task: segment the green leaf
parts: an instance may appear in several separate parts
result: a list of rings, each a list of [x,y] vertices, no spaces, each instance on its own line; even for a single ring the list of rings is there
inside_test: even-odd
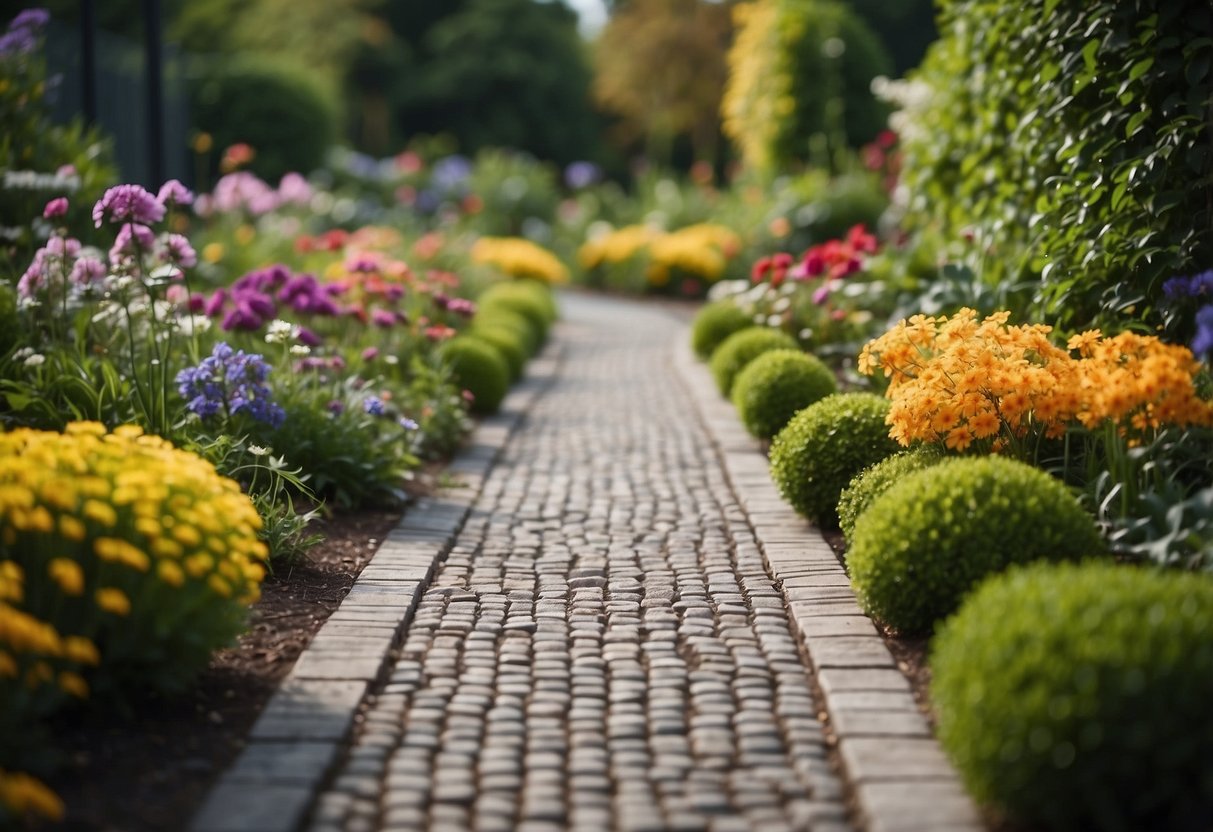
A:
[[[1094,72],[1096,65],[1096,54],[1100,46],[1100,39],[1092,39],[1086,43],[1082,50],[1081,54],[1088,71]]]
[[[1128,78],[1131,80],[1135,80],[1139,78],[1154,65],[1155,60],[1154,57],[1147,57],[1135,63],[1130,69]]]
[[[1144,108],[1130,118],[1125,128],[1125,134],[1126,138],[1130,138],[1136,134],[1150,114],[1149,108]]]

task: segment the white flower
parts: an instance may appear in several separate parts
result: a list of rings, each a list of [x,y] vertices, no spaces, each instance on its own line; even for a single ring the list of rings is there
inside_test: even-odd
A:
[[[297,337],[298,329],[289,322],[281,319],[276,319],[267,324],[267,331],[265,337],[265,342],[273,344],[280,344]]]
[[[270,454],[271,450],[270,448],[256,445],[250,445],[248,448],[248,452],[252,455],[258,457],[266,456]]]
[[[13,356],[14,360],[23,360],[34,354],[35,350],[31,347],[24,347],[15,352]]]
[[[46,360],[44,355],[35,353],[25,358],[24,362],[24,366],[29,367],[36,367],[42,365]]]
[[[310,354],[311,350],[308,346],[300,344],[295,344],[290,347],[290,354],[296,356],[306,356]]]

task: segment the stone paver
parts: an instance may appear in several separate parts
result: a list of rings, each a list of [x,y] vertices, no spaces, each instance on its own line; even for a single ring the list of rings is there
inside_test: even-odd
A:
[[[572,295],[566,298],[558,337],[560,357],[532,370],[531,380],[507,399],[506,413],[482,424],[473,443],[450,468],[468,487],[438,495],[394,530],[256,726],[249,749],[213,791],[191,828],[198,832],[253,829],[534,831],[807,830],[981,828],[879,635],[859,609],[834,552],[773,493],[764,459],[689,353],[685,323],[653,306]],[[233,819],[258,786],[272,786],[278,812],[259,807],[256,827]],[[839,765],[844,766],[860,816],[849,811]],[[829,742],[821,718],[831,716]]]

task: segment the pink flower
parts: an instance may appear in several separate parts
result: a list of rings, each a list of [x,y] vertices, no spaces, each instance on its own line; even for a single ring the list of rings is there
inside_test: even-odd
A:
[[[396,315],[392,312],[386,310],[375,308],[371,314],[371,320],[374,325],[384,328],[389,328],[395,325],[397,321]]]
[[[155,241],[154,233],[145,225],[134,223],[126,223],[120,228],[109,254],[111,264],[118,264],[126,257],[135,256],[138,252],[150,250]]]
[[[165,213],[165,207],[145,189],[137,185],[125,184],[109,188],[93,208],[92,217],[96,227],[100,228],[104,220],[117,223],[128,223],[133,222],[147,225],[163,220]]]
[[[371,346],[363,350],[361,354],[362,360],[368,362],[372,361],[379,356],[379,350],[375,347]]]
[[[829,299],[830,291],[828,284],[824,284],[815,290],[812,296],[813,302],[818,305],[824,305],[827,301]]]
[[[164,243],[164,248],[161,253],[162,258],[182,268],[193,268],[197,263],[197,255],[187,238],[179,234],[173,233],[166,236]]]
[[[66,215],[69,205],[68,200],[64,197],[59,197],[49,201],[46,205],[43,212],[43,217],[48,220]]]
[[[86,285],[103,279],[107,272],[106,265],[99,260],[88,256],[77,259],[73,266],[70,276],[71,282],[77,285]]]
[[[426,328],[424,332],[426,338],[432,341],[443,341],[453,336],[457,333],[453,328],[442,325],[434,325]]]
[[[191,205],[194,200],[194,194],[180,182],[175,179],[170,179],[163,184],[158,192],[157,199],[161,204]]]

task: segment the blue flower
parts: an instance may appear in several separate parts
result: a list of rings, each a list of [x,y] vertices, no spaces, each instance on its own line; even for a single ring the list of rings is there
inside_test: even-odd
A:
[[[368,396],[363,403],[363,408],[365,412],[373,416],[381,416],[385,415],[385,406],[383,400],[376,396]]]
[[[226,342],[220,342],[215,345],[210,356],[202,360],[198,366],[181,370],[176,377],[179,395],[186,400],[186,408],[204,421],[219,415],[227,417],[246,412],[251,418],[276,428],[285,420],[285,411],[272,401],[272,392],[267,384],[270,368],[262,356],[233,350]]]
[[[1196,334],[1191,344],[1191,348],[1194,354],[1199,355],[1213,352],[1213,304],[1207,304],[1197,311],[1195,319],[1197,329]]]
[[[398,421],[398,423],[403,429],[411,431],[419,429],[419,424],[414,420],[407,417],[401,417]]]

